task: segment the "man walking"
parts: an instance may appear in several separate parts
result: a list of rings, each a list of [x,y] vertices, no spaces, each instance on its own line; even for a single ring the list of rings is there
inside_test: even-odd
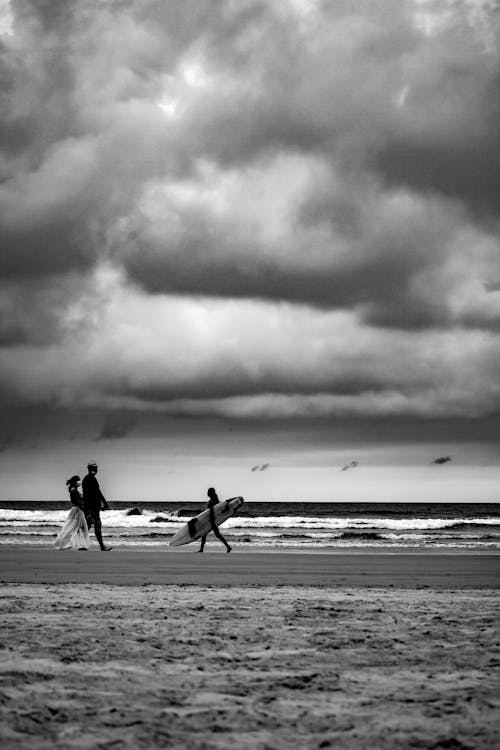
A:
[[[87,465],[88,473],[84,478],[82,483],[83,501],[84,512],[89,530],[93,525],[95,536],[100,546],[101,551],[108,551],[112,549],[104,544],[102,537],[102,528],[100,514],[100,510],[109,510],[109,506],[100,489],[96,476],[98,467],[95,461],[92,461]]]

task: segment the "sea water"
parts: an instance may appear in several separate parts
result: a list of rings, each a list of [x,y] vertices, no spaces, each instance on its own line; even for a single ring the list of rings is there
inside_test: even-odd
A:
[[[224,523],[223,532],[229,542],[249,549],[253,547],[307,549],[379,548],[396,551],[411,548],[437,549],[442,548],[494,550],[500,548],[500,503],[324,503],[263,501],[246,503],[236,516]],[[103,531],[106,542],[115,546],[166,546],[174,533],[190,518],[205,509],[203,504],[174,502],[134,503],[114,502],[110,511],[102,512]],[[38,502],[0,502],[0,544],[26,544],[50,547],[70,508],[69,503],[54,501]]]

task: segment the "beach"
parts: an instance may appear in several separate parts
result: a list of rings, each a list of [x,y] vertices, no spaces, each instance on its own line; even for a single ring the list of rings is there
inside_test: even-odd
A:
[[[398,553],[352,548],[348,551],[285,551],[254,548],[250,553],[243,546],[227,555],[221,544],[214,544],[202,556],[196,553],[197,546],[189,545],[179,548],[115,548],[109,553],[101,553],[94,541],[89,551],[81,552],[70,550],[60,551],[50,547],[0,546],[0,583],[102,583],[122,585],[177,584],[229,586],[248,585],[352,586],[461,588],[496,588],[500,583],[500,553],[451,551],[432,553],[417,549]]]
[[[2,631],[0,657],[1,673],[0,734],[4,748],[257,748],[277,750],[288,748],[494,748],[499,742],[499,555],[451,554],[442,555],[361,553],[344,554],[247,552],[195,554],[192,549],[163,551],[116,549],[109,554],[22,548],[0,550]]]
[[[500,362],[499,143],[500,0],[329,3],[325,0],[82,0],[0,0],[0,479],[0,750],[500,750]]]

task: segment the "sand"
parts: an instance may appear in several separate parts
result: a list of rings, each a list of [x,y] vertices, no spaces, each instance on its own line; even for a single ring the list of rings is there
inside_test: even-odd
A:
[[[163,562],[143,552],[81,553],[18,549],[6,573],[6,552],[0,556],[3,583],[0,602],[0,736],[2,748],[81,750],[93,748],[213,748],[285,750],[291,748],[425,748],[461,750],[500,746],[500,652],[498,591],[483,584],[495,571],[495,556],[442,555],[433,577],[425,555],[332,555],[327,580],[311,585],[312,576],[324,563],[321,555],[294,555],[298,568],[290,570],[286,554],[165,555]],[[189,582],[166,585],[182,557],[189,568]],[[238,585],[241,560],[261,581]],[[138,585],[153,560],[155,583]],[[16,576],[37,581],[37,572],[45,583],[5,583]],[[462,574],[467,564],[472,573],[468,579],[476,587],[464,587]],[[78,583],[64,583],[58,579],[76,578],[75,568],[83,570]],[[108,575],[112,571],[113,583],[94,582]],[[267,578],[262,572],[267,564],[275,566]],[[40,572],[29,567],[46,559]],[[136,571],[130,586],[130,572],[134,561]],[[212,584],[201,585],[209,572]]]
[[[96,546],[86,552],[17,546],[0,548],[0,582],[95,583],[122,584],[191,584],[224,586],[243,585],[297,585],[419,587],[448,588],[494,588],[500,586],[500,554],[430,553],[395,553],[354,551],[337,553],[268,551],[256,550],[251,552],[236,550],[227,555],[222,547],[215,546],[200,556],[193,545],[180,548],[118,548],[103,554]]]

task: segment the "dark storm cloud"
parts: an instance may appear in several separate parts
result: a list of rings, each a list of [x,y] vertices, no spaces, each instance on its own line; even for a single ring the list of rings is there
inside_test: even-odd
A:
[[[233,297],[255,297],[302,302],[325,308],[354,308],[369,322],[379,325],[415,328],[459,322],[486,327],[500,323],[500,308],[490,316],[479,308],[472,313],[458,312],[452,300],[458,274],[447,269],[461,259],[464,279],[471,268],[466,262],[472,245],[483,245],[485,273],[494,263],[496,238],[467,226],[462,212],[448,202],[431,201],[404,193],[377,193],[377,183],[346,178],[340,184],[331,175],[323,173],[301,198],[294,217],[284,231],[270,238],[257,220],[235,219],[238,200],[237,194],[226,213],[207,207],[205,199],[159,199],[158,216],[154,224],[141,212],[124,223],[116,240],[121,258],[130,274],[147,289],[154,292],[166,291]],[[273,175],[282,180],[278,166]]]
[[[97,440],[118,439],[122,439],[128,436],[134,429],[136,421],[130,414],[115,414],[111,413],[105,420],[100,429]]]
[[[475,331],[399,331],[367,328],[348,313],[322,312],[301,306],[246,301],[150,296],[126,286],[116,272],[101,273],[62,318],[64,333],[61,343],[20,345],[0,350],[0,389],[3,404],[47,404],[67,408],[98,406],[113,409],[157,410],[172,414],[217,414],[230,417],[317,415],[345,413],[444,415],[485,415],[498,408],[498,374],[500,355],[493,334]]]
[[[45,40],[29,5],[21,2],[15,8],[19,15],[16,27],[16,44],[10,44],[8,36],[1,48],[0,59],[2,80],[0,136],[3,158],[0,164],[0,242],[5,251],[1,254],[0,271],[3,276],[34,276],[66,271],[74,267],[82,267],[90,262],[83,240],[89,219],[81,189],[82,176],[78,174],[78,157],[84,157],[85,142],[74,139],[71,97],[74,80],[63,38],[51,33]]]
[[[95,264],[104,255],[106,230],[133,204],[144,179],[162,172],[166,166],[161,149],[164,133],[162,114],[151,99],[158,88],[159,67],[168,63],[158,38],[154,54],[151,50],[152,40],[138,30],[124,11],[113,20],[111,7],[98,7],[91,3],[33,3],[21,1],[12,6],[15,16],[12,36],[4,35],[1,51],[2,80],[2,116],[0,127],[4,156],[0,163],[0,241],[4,250],[0,262],[0,270],[4,276],[29,277],[86,269]],[[111,57],[111,64],[106,64],[106,55]]]
[[[459,230],[468,231],[467,208],[497,215],[492,198],[498,191],[498,72],[495,53],[485,53],[477,34],[458,11],[453,25],[438,35],[425,36],[416,26],[414,3],[355,4],[253,3],[116,3],[106,6],[89,3],[16,3],[13,39],[6,38],[2,53],[4,84],[2,131],[7,149],[0,192],[3,275],[37,276],[89,268],[108,253],[149,291],[288,299],[333,308],[356,308],[374,324],[414,327],[461,321],[446,293],[427,295],[416,288],[425,269],[440,281]],[[289,152],[322,162],[324,176],[289,203],[289,231],[271,240],[253,235],[251,223],[219,215],[212,204],[203,205],[195,198],[179,207],[170,195],[158,197],[155,215],[144,210],[140,197],[153,180],[169,184],[194,173],[194,190],[205,188],[196,178],[196,164],[201,158],[219,165],[220,174]],[[429,191],[459,200],[461,207],[430,208],[425,201]],[[406,198],[415,205],[408,210],[383,208],[399,201],[398,189],[416,190]],[[179,110],[169,121],[157,105],[166,94]],[[359,195],[374,207],[372,212],[361,209]],[[481,313],[476,311],[473,324],[481,325]],[[332,199],[324,201],[335,181]],[[490,230],[485,241],[495,242]]]
[[[494,133],[479,145],[468,142],[461,144],[424,144],[394,143],[381,150],[377,162],[381,172],[391,183],[399,185],[405,184],[420,191],[430,190],[462,201],[471,211],[479,213],[480,218],[497,217],[500,188],[500,145],[499,133]],[[500,101],[500,80],[496,90],[492,95],[492,101],[496,102]],[[496,116],[500,121],[500,105]]]
[[[253,205],[254,219],[238,208],[239,194],[229,195],[229,208],[222,212],[215,196],[207,201],[205,178],[193,176],[156,195],[154,211],[141,207],[123,223],[112,242],[130,274],[148,290],[292,300],[332,308],[356,308],[367,322],[383,326],[420,327],[458,323],[497,328],[500,318],[498,301],[482,299],[471,313],[455,303],[471,270],[470,259],[481,245],[486,274],[498,252],[496,203],[491,199],[498,191],[499,119],[497,115],[498,55],[485,52],[476,33],[461,15],[446,33],[429,38],[413,28],[409,5],[368,7],[362,4],[352,13],[342,6],[334,12],[324,10],[323,26],[315,25],[311,37],[296,23],[260,11],[252,28],[258,30],[260,45],[245,44],[250,30],[244,26],[226,40],[210,36],[201,45],[204,75],[184,114],[184,140],[191,152],[220,165],[210,178],[217,183],[231,169],[266,168],[278,194],[285,186],[270,165],[275,154],[300,154],[311,181],[288,203],[289,229],[271,239],[260,231],[258,196]],[[319,159],[324,168],[318,178],[314,165]],[[283,43],[276,54],[276,34]],[[457,274],[456,263],[461,259],[464,267]]]
[[[3,439],[0,439],[0,453],[6,452],[11,444],[11,440],[7,438]]]
[[[0,209],[1,274],[0,375],[4,401],[42,403],[170,408],[175,413],[251,414],[254,399],[261,413],[334,413],[336,408],[359,412],[484,414],[496,408],[498,343],[493,334],[500,325],[498,216],[494,198],[499,175],[498,53],[486,23],[478,25],[455,5],[403,2],[326,3],[303,0],[222,2],[19,2],[10,4],[14,24],[0,25],[1,106]],[[119,437],[123,430],[103,423],[101,437]]]
[[[60,340],[65,331],[65,317],[72,299],[76,300],[80,298],[82,282],[78,275],[72,273],[54,277],[46,276],[41,279],[7,279],[0,282],[0,346],[12,346],[22,344],[32,344],[39,345],[52,344]]]

